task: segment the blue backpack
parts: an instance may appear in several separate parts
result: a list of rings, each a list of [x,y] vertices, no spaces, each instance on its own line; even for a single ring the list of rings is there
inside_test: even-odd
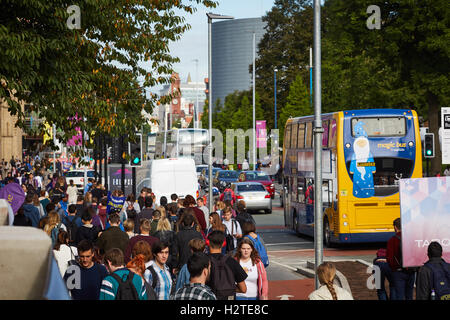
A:
[[[260,256],[265,268],[267,268],[269,265],[269,260],[265,246],[261,243],[260,237],[258,234],[256,239],[255,239],[248,235],[244,236],[248,238],[253,242],[255,248],[258,252]]]
[[[433,264],[428,262],[423,265],[427,267],[432,271],[432,287],[435,291],[436,296],[437,300],[450,300],[450,264],[446,263],[447,262],[442,262],[438,264]]]

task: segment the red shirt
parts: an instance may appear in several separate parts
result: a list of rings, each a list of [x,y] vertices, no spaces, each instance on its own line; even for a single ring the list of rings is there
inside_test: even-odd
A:
[[[401,238],[401,232],[399,232],[395,234],[397,235],[390,238],[387,243],[387,261],[392,270],[395,271],[400,268],[402,267],[399,263],[401,260],[400,254]]]

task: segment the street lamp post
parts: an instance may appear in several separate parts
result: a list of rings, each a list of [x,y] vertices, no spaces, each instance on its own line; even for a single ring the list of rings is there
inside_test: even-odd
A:
[[[276,83],[277,77],[276,77],[278,69],[276,67],[274,70],[274,117],[275,123],[274,128],[277,129],[277,90]]]
[[[212,173],[212,53],[212,19],[235,19],[231,16],[220,15],[211,13],[207,13],[208,23],[208,80],[209,84],[208,101],[209,131],[208,129],[209,135],[208,158],[209,189],[208,191],[209,207],[210,212],[214,211],[213,210],[213,203],[212,184],[213,180]]]

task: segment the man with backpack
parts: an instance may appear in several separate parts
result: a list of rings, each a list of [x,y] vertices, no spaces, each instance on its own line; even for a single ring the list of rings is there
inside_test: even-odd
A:
[[[393,288],[395,292],[395,300],[413,300],[413,295],[415,276],[415,269],[403,268],[402,255],[401,232],[401,221],[399,217],[393,221],[394,229],[396,234],[388,240],[387,247],[387,261],[392,271]]]
[[[437,242],[434,241],[429,244],[427,252],[429,260],[419,269],[417,277],[416,296],[416,300],[450,300],[450,264],[445,261],[442,257],[442,246]]]
[[[147,293],[145,289],[145,283],[142,277],[134,273],[125,267],[123,252],[117,248],[113,248],[106,252],[104,259],[110,274],[102,280],[99,300],[147,300]]]
[[[76,237],[78,230],[83,224],[81,219],[77,214],[76,206],[75,204],[71,204],[68,208],[68,215],[63,215],[61,221],[62,219],[62,222],[66,227],[68,233],[69,239],[69,245],[74,245],[75,247],[78,243],[76,239]]]
[[[236,201],[236,196],[234,191],[235,185],[227,185],[223,192],[220,196],[220,201],[227,202],[228,200],[231,204],[232,206]]]
[[[155,291],[157,300],[169,300],[171,296],[175,293],[176,284],[168,267],[166,263],[167,263],[169,255],[169,245],[164,242],[157,242],[152,248],[154,259],[151,263],[147,269],[151,272],[145,272],[144,277],[146,277],[146,281],[150,284]]]
[[[212,289],[218,300],[234,300],[237,292],[245,293],[247,289],[245,282],[247,274],[237,261],[230,256],[221,253],[223,244],[225,240],[225,233],[215,230],[208,235],[207,245],[209,245],[211,264],[210,279],[206,284]]]

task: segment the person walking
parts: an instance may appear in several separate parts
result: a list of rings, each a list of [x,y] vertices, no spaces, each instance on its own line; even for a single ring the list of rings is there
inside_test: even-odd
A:
[[[83,240],[77,245],[78,257],[78,262],[76,270],[72,268],[68,268],[64,276],[64,280],[71,295],[74,300],[98,300],[100,295],[100,290],[102,285],[102,281],[108,274],[108,272],[104,266],[93,261],[94,255],[94,248],[93,243],[87,240]]]
[[[210,277],[210,273],[211,265],[209,257],[205,254],[201,252],[196,252],[188,259],[187,266],[190,274],[190,278],[189,283],[178,289],[172,299],[173,300],[217,300],[217,298],[209,286],[206,285],[206,283]]]
[[[140,231],[140,222],[142,219],[146,219],[150,221],[152,220],[153,216],[153,200],[151,196],[146,196],[144,199],[144,204],[140,212],[136,214],[135,223],[135,233],[139,233]]]
[[[130,240],[126,232],[122,231],[119,226],[120,222],[120,216],[116,213],[112,213],[109,218],[110,227],[106,230],[102,232],[98,239],[96,243],[100,250],[102,254],[108,251],[113,248],[119,248],[122,252],[122,256],[125,251],[127,247]]]
[[[395,300],[413,300],[413,294],[415,278],[415,273],[414,269],[403,268],[402,255],[401,232],[401,218],[396,218],[393,223],[394,229],[396,234],[388,240],[387,245],[387,261],[392,271],[393,288],[395,292]]]
[[[447,263],[442,257],[442,247],[439,242],[433,241],[428,245],[427,253],[429,260],[419,269],[417,277],[416,296],[416,300],[450,300],[450,263]]]
[[[308,297],[309,300],[353,300],[352,294],[340,287],[334,284],[334,280],[336,275],[336,268],[332,263],[328,262],[323,262],[317,269],[317,275],[321,286],[316,290],[311,293]]]
[[[142,277],[125,267],[123,252],[117,248],[112,248],[106,252],[104,259],[107,267],[110,273],[102,282],[99,296],[99,300],[147,300],[147,294],[145,288],[145,283]],[[124,285],[127,281],[131,281],[131,290],[126,294],[126,290],[120,291],[121,287],[126,288]]]
[[[375,259],[373,261],[374,266],[378,267],[378,269],[380,280],[380,286],[377,290],[378,300],[395,300],[395,291],[393,286],[392,275],[392,270],[387,262],[386,255],[387,250],[384,248],[382,248],[377,251]],[[387,279],[389,283],[389,297],[385,288],[385,280]]]
[[[69,261],[75,261],[78,256],[78,252],[77,248],[73,246],[69,246],[69,241],[68,232],[61,230],[58,234],[57,241],[53,248],[53,253],[62,277],[63,277],[69,266]]]
[[[181,268],[177,275],[176,282],[176,290],[180,289],[182,287],[186,284],[189,284],[190,280],[190,274],[187,263],[186,265],[185,263]],[[189,241],[189,247],[191,251],[192,254],[198,252],[205,252],[206,244],[204,240],[198,239],[193,239]]]
[[[159,239],[155,237],[150,235],[151,225],[150,226],[150,221],[147,219],[142,219],[140,225],[140,234],[137,235],[131,238],[130,239],[125,250],[124,251],[124,257],[125,263],[129,262],[131,258],[132,250],[135,244],[140,241],[144,241],[148,243],[152,248],[159,240]]]
[[[179,226],[180,228],[174,239],[174,243],[172,255],[172,260],[174,264],[175,269],[180,270],[183,265],[187,263],[187,260],[191,253],[189,246],[189,242],[193,239],[204,239],[201,233],[195,230],[195,221],[194,214],[188,209],[182,216],[180,222],[181,222]]]
[[[248,238],[243,238],[239,244],[236,251],[235,258],[247,274],[245,281],[247,289],[246,293],[236,293],[236,300],[268,300],[268,282],[265,268],[258,253],[253,244],[253,241]]]
[[[31,220],[33,228],[34,227],[38,227],[40,219],[40,213],[38,209],[33,205],[33,200],[34,194],[30,193],[26,195],[25,200],[25,204],[23,204],[24,211],[24,215]]]
[[[209,256],[211,260],[211,273],[209,281],[206,284],[212,289],[218,300],[234,300],[237,292],[241,293],[245,293],[247,289],[245,282],[247,275],[245,271],[235,259],[228,255],[222,254],[222,249],[225,239],[225,233],[218,231],[213,231],[208,237],[207,242],[210,251]]]
[[[169,256],[169,247],[167,243],[161,242],[157,242],[152,248],[154,259],[151,263],[149,267],[150,273],[145,274],[149,277],[145,280],[151,284],[156,294],[158,300],[169,300],[171,295],[174,293],[175,285],[169,268],[166,264]]]
[[[74,183],[73,179],[69,179],[69,184],[67,188],[68,200],[68,204],[75,204],[77,203],[78,193],[78,189],[76,185]]]

